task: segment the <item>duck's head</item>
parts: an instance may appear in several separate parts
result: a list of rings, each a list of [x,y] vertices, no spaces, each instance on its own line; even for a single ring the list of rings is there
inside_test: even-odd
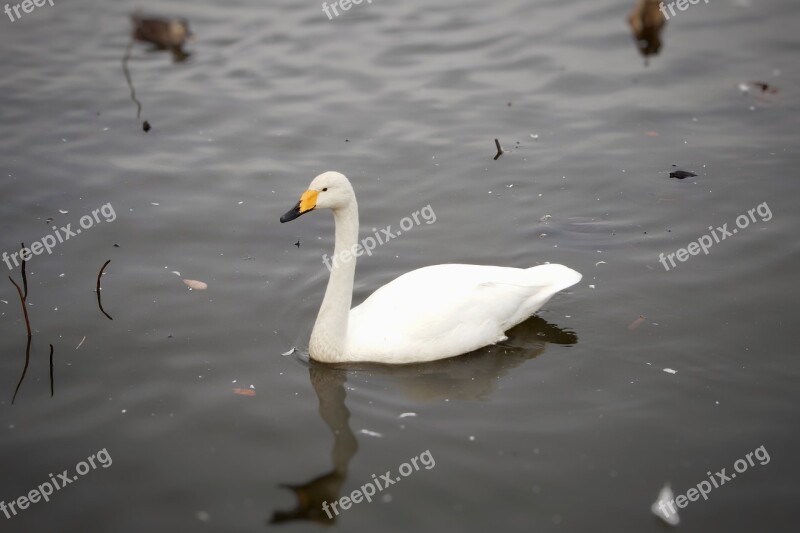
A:
[[[343,174],[333,171],[329,171],[319,175],[313,179],[307,190],[302,195],[296,206],[283,215],[280,219],[282,223],[293,220],[306,213],[319,208],[326,208],[334,211],[350,206],[354,200],[354,191],[349,181]]]
[[[169,34],[172,46],[183,46],[187,40],[194,40],[194,35],[189,28],[188,20],[182,18],[169,21]]]

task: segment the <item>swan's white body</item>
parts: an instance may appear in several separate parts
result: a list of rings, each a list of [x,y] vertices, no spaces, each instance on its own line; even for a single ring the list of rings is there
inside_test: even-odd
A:
[[[361,361],[377,360],[395,363],[423,362],[459,355],[506,339],[504,332],[528,318],[557,292],[578,282],[581,278],[580,274],[561,265],[543,265],[527,269],[457,264],[443,264],[419,269],[405,274],[379,289],[360,305],[350,311],[346,348],[348,360]]]
[[[314,179],[298,205],[281,219],[285,222],[317,207],[330,207],[334,213],[336,234],[333,266],[325,295],[311,337],[309,348],[311,358],[323,362],[374,362],[396,364],[427,362],[463,354],[505,339],[504,332],[531,316],[556,293],[579,282],[582,275],[566,266],[550,264],[524,269],[494,266],[447,264],[426,267],[404,274],[376,291],[361,304],[350,310],[356,259],[347,251],[357,251],[358,233],[358,209],[352,186],[341,173],[327,172]]]

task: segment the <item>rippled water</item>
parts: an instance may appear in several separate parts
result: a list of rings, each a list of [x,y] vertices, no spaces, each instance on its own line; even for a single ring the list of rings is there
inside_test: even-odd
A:
[[[2,531],[310,531],[322,529],[320,502],[343,496],[428,449],[436,463],[341,513],[335,526],[343,531],[663,531],[649,507],[667,480],[678,496],[762,445],[770,457],[680,511],[683,531],[790,531],[797,526],[797,353],[790,328],[796,327],[798,108],[799,7],[791,0],[714,1],[691,6],[668,22],[661,53],[643,64],[625,21],[632,2],[612,0],[364,2],[331,21],[313,1],[166,2],[142,7],[189,18],[197,38],[185,63],[135,45],[128,66],[143,111],[139,120],[121,68],[133,4],[80,0],[43,5],[13,23],[0,12],[0,42],[4,51],[0,84],[0,251],[9,254],[110,203],[115,213],[27,263],[31,333],[30,366],[13,407],[10,402],[25,362],[26,332],[16,288],[0,281],[0,501],[11,502],[104,448],[112,460],[8,520],[0,511]],[[304,350],[328,276],[321,257],[333,249],[332,219],[320,212],[282,226],[278,221],[316,174],[332,168],[347,174],[358,192],[363,236],[430,205],[437,222],[415,227],[358,262],[355,302],[410,268],[457,261],[524,267],[548,261],[566,264],[583,273],[583,282],[557,296],[501,345],[438,364],[399,368],[310,366],[301,355],[281,356],[294,346]],[[767,205],[738,233],[666,271],[658,255],[673,253],[760,204]],[[109,258],[101,294],[111,322],[98,309],[95,291],[98,271]],[[753,80],[779,88],[778,93],[739,89]],[[180,278],[205,281],[208,291],[190,291]],[[50,398],[49,343],[54,344],[54,393]],[[694,179],[669,179],[675,169],[695,171]],[[494,162],[496,137],[507,152]]]

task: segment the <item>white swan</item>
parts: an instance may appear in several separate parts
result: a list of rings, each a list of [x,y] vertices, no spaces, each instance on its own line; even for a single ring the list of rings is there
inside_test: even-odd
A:
[[[504,332],[531,316],[556,293],[581,281],[581,274],[562,265],[550,264],[525,269],[459,264],[445,264],[421,268],[402,275],[376,291],[360,305],[351,310],[356,257],[363,253],[358,244],[359,223],[356,197],[349,180],[339,172],[325,172],[314,179],[295,207],[280,218],[281,222],[287,222],[320,207],[333,210],[335,225],[334,261],[326,291],[310,338],[309,351],[312,359],[328,363],[351,362],[373,362],[395,364],[426,362],[463,354],[506,339]]]

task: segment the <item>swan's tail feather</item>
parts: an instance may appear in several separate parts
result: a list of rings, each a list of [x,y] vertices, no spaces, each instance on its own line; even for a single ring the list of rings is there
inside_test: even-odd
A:
[[[576,284],[582,279],[582,275],[576,271],[559,264],[545,264],[525,269],[525,273],[529,276],[530,281],[529,290],[529,296],[505,326],[504,331],[530,317],[551,299],[558,292]]]
[[[536,279],[538,284],[546,286],[552,291],[551,295],[576,284],[582,279],[582,275],[576,271],[563,265],[557,264],[545,264],[526,269],[526,272],[530,273],[532,279]]]

